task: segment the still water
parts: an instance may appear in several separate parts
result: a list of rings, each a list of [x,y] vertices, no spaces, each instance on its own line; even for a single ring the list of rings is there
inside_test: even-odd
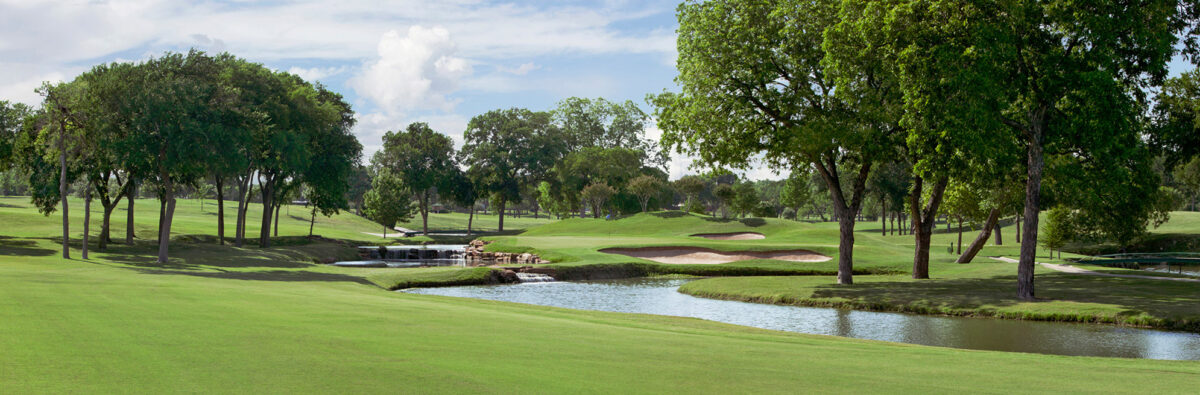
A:
[[[676,292],[678,287],[689,280],[631,279],[606,281],[529,283],[525,284],[412,289],[403,291],[410,293],[475,298],[578,309],[691,317],[767,329],[957,348],[1084,356],[1098,356],[1180,360],[1200,360],[1200,334],[1172,332],[1098,325],[1021,321],[994,319],[926,316],[906,314],[770,305],[698,298]]]

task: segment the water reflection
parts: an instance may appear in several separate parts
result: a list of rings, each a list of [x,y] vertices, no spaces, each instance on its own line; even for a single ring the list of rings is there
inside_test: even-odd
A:
[[[959,348],[1083,356],[1098,356],[1187,360],[1200,360],[1200,335],[1196,334],[1116,327],[1100,325],[1035,322],[993,319],[924,316],[904,314],[768,305],[698,298],[676,292],[677,288],[688,280],[635,279],[611,281],[539,283],[515,285],[450,287],[406,290],[411,293],[465,297],[590,310],[682,316],[777,330]]]

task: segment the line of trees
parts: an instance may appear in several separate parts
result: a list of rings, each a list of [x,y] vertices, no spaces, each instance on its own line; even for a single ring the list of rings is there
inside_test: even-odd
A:
[[[667,187],[666,156],[654,142],[645,138],[648,116],[630,101],[618,103],[605,100],[572,97],[564,100],[552,111],[535,111],[519,108],[493,110],[471,118],[460,150],[455,151],[452,140],[423,123],[412,123],[403,130],[385,133],[382,150],[372,158],[370,170],[375,180],[365,202],[366,216],[388,228],[419,214],[422,219],[422,230],[428,234],[428,214],[436,203],[469,209],[468,234],[479,200],[499,214],[499,230],[503,231],[505,215],[514,206],[524,207],[537,216],[539,211],[562,217],[585,214],[589,208],[595,218],[603,211],[626,213],[670,205],[673,196]],[[396,182],[377,182],[381,175],[395,176]]]
[[[122,62],[98,65],[68,82],[44,85],[37,90],[44,98],[40,109],[24,111],[13,147],[2,152],[26,174],[34,204],[46,215],[61,209],[63,220],[63,258],[69,258],[69,194],[71,185],[82,182],[85,205],[89,206],[95,197],[104,208],[98,247],[104,249],[111,241],[110,217],[123,198],[128,202],[126,243],[134,242],[134,201],[139,189],[152,191],[159,201],[158,262],[167,262],[174,210],[179,191],[213,182],[218,200],[218,242],[224,243],[224,189],[232,184],[236,188],[237,212],[235,244],[242,247],[252,190],[256,190],[264,206],[258,245],[269,247],[271,225],[285,199],[302,188],[313,212],[329,215],[347,207],[348,181],[361,156],[361,146],[350,131],[354,123],[354,113],[340,95],[285,72],[278,72],[228,54],[211,55],[195,50],[185,53],[169,53],[141,62]],[[90,230],[85,217],[82,254],[87,258]],[[4,130],[11,135],[16,128],[10,126],[6,104]]]
[[[685,2],[679,8],[679,92],[651,95],[665,144],[719,166],[746,167],[757,157],[774,167],[818,174],[825,185],[841,230],[838,283],[852,284],[854,228],[873,174],[893,165],[907,182],[904,202],[881,198],[881,203],[906,210],[916,243],[912,277],[928,278],[929,243],[933,224],[953,182],[1001,196],[1010,184],[1022,186],[1022,234],[1017,293],[1022,300],[1034,299],[1033,269],[1043,197],[1072,209],[1082,225],[1125,238],[1164,218],[1158,202],[1160,184],[1145,136],[1154,128],[1147,118],[1149,89],[1164,84],[1167,61],[1180,51],[1193,56],[1197,48],[1192,29],[1200,18],[1200,6],[1169,1],[1079,4],[1055,1],[997,3],[954,0],[802,1],[764,2],[727,0]],[[1002,198],[983,211],[1011,211]],[[952,215],[967,216],[976,208],[961,206]]]

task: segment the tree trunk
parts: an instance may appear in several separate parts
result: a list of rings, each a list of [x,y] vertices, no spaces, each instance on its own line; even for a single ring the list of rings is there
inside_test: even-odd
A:
[[[851,199],[847,201],[841,186],[841,180],[838,174],[836,162],[830,158],[827,162],[820,160],[814,160],[813,164],[827,184],[831,197],[835,214],[838,218],[839,226],[839,254],[837,284],[849,285],[853,283],[853,257],[855,214],[860,210],[867,177],[871,167],[869,160],[860,167],[852,186]]]
[[[944,177],[938,179],[933,185],[929,202],[922,208],[920,202],[924,180],[918,176],[914,181],[913,191],[910,195],[910,210],[912,210],[913,223],[916,245],[913,262],[912,279],[929,279],[929,260],[931,240],[936,218],[936,214],[942,200],[943,194],[948,184],[948,178]]]
[[[273,175],[268,175],[265,182],[260,178],[261,193],[263,204],[263,212],[261,224],[259,244],[260,248],[266,248],[270,246],[270,240],[273,209],[270,209],[274,206],[275,181]]]
[[[989,214],[980,233],[970,246],[967,248],[966,252],[960,255],[956,262],[961,264],[970,263],[986,243],[990,233],[993,229],[998,232],[1000,228],[998,222],[1000,211],[994,208]]]
[[[995,239],[995,245],[999,246],[1002,245],[1002,238],[1001,233],[1002,227],[998,221],[994,227]],[[996,214],[998,219],[999,214],[998,210],[993,210]]]
[[[848,213],[842,213],[839,217],[839,249],[837,283],[847,285],[853,284],[853,249],[855,241],[853,232],[855,224],[854,217]]]
[[[282,206],[282,204],[276,203],[274,211],[274,227],[273,236],[278,238],[279,218],[280,209]]]
[[[1022,227],[1021,222],[1021,214],[1017,214],[1015,221],[1015,240],[1018,244],[1021,243],[1022,238],[1021,237],[1021,231]]]
[[[1035,299],[1034,276],[1034,268],[1036,256],[1040,191],[1044,165],[1042,141],[1041,119],[1039,115],[1032,123],[1034,130],[1030,133],[1032,137],[1028,143],[1027,149],[1028,159],[1028,169],[1024,213],[1024,238],[1021,243],[1020,256],[1018,267],[1018,285],[1017,296],[1022,300],[1030,301]]]
[[[223,195],[223,181],[221,177],[214,177],[217,195],[218,209],[218,245],[224,245],[225,233]]]
[[[500,199],[497,209],[497,212],[499,216],[498,231],[503,232],[504,219],[505,211],[506,199]]]
[[[135,212],[134,208],[137,195],[137,191],[136,180],[131,179],[129,182],[130,187],[128,191],[127,213],[126,234],[125,243],[128,245],[132,245],[135,235],[134,226]]]
[[[472,203],[469,209],[469,215],[467,231],[467,236],[470,236],[472,232],[473,217],[475,212],[475,207],[474,203]]]
[[[98,249],[102,250],[106,249],[109,241],[110,233],[110,225],[111,215],[117,205],[115,203],[111,205],[103,205],[102,220],[102,224],[101,231],[98,243]]]
[[[156,232],[157,235],[156,242],[161,243],[161,236],[166,215],[166,202],[165,191],[163,195],[160,196],[160,210],[158,220],[158,226]]]
[[[313,228],[315,224],[316,207],[312,209],[310,220],[310,227],[308,235],[310,238],[313,234]]]
[[[882,235],[887,236],[887,213],[886,209],[887,207],[885,201],[881,199],[880,203],[881,203],[880,215],[881,223]]]
[[[161,222],[162,226],[159,236],[158,264],[166,264],[168,261],[168,251],[173,213],[175,208],[175,198],[172,184],[168,176],[164,175],[164,195],[166,206],[163,218]]]
[[[90,210],[92,197],[91,194],[91,185],[86,185],[84,193],[85,207],[85,211],[83,227],[82,246],[81,255],[84,260],[88,260],[88,247],[90,228]]]
[[[423,192],[419,200],[419,208],[423,223],[423,235],[428,235],[428,212],[430,196],[429,195],[430,191],[428,189]]]
[[[962,246],[963,224],[963,220],[961,216],[958,219],[958,231],[957,250],[956,254],[962,255]]]
[[[248,173],[238,179],[238,200],[237,213],[235,221],[235,246],[242,247],[244,243],[245,233],[245,225],[247,218],[247,213],[249,201],[249,188],[252,176]]]
[[[70,259],[69,248],[69,221],[68,196],[69,186],[67,180],[66,154],[65,139],[65,125],[60,122],[59,151],[60,149],[60,172],[59,183],[60,203],[62,207],[62,257],[65,259]]]

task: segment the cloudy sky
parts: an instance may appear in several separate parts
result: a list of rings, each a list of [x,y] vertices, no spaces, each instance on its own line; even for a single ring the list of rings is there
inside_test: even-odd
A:
[[[98,63],[144,59],[168,51],[185,51],[191,47],[213,52],[225,51],[275,69],[288,70],[311,81],[319,81],[346,96],[359,115],[356,132],[369,155],[377,149],[383,133],[422,120],[458,141],[470,117],[489,110],[516,106],[545,111],[567,96],[602,97],[612,100],[633,100],[647,111],[645,94],[673,88],[677,0],[515,1],[452,0],[338,1],[307,0],[254,2],[241,0],[191,2],[159,0],[105,1],[60,1],[0,0],[0,98],[34,104],[41,100],[33,90],[44,81],[68,80]],[[686,172],[691,160],[677,157],[670,170],[676,178]]]
[[[98,63],[144,59],[168,51],[185,51],[191,47],[213,52],[228,51],[246,59],[321,82],[349,98],[360,118],[356,132],[369,155],[377,149],[383,133],[422,120],[458,141],[470,117],[493,109],[513,107],[548,110],[566,96],[603,97],[612,100],[633,100],[649,112],[644,100],[646,94],[673,88],[677,0],[561,0],[557,1],[413,0],[373,1],[274,0],[270,1],[70,0],[58,1],[0,0],[0,98],[34,104],[41,100],[33,90],[44,81],[68,80]],[[689,158],[674,158],[671,167],[672,179],[688,172]],[[779,177],[764,168],[747,173],[754,179]],[[1176,73],[1190,66],[1178,61],[1173,68]],[[648,134],[657,139],[658,130],[652,128]]]

